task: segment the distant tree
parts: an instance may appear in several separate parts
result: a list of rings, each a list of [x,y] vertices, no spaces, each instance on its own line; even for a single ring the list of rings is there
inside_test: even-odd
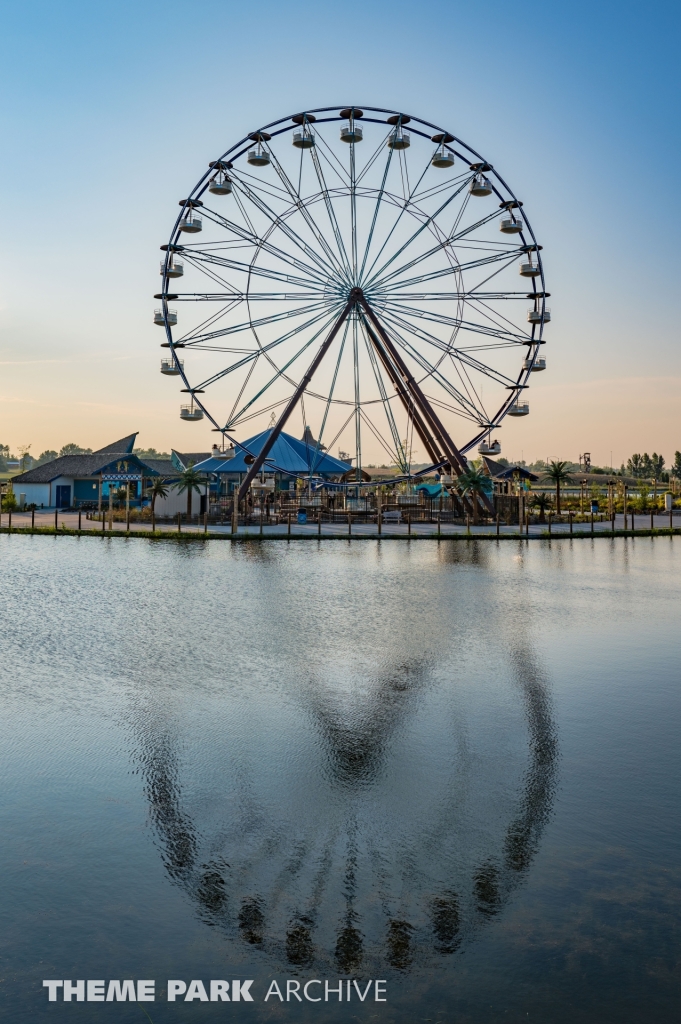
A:
[[[151,500],[151,510],[153,515],[155,509],[155,502],[157,498],[165,499],[169,492],[169,487],[166,481],[158,476],[148,488],[147,493]]]
[[[59,457],[81,454],[92,454],[92,448],[84,448],[74,443],[69,443],[64,445],[59,452]]]
[[[627,470],[630,475],[637,478],[643,476],[643,457],[639,454],[634,454],[627,460]]]
[[[0,453],[0,473],[5,473],[9,472],[6,460],[4,454]]]
[[[179,493],[187,492],[187,516],[190,517],[192,513],[192,500],[193,492],[201,493],[201,489],[200,485],[203,481],[203,476],[195,470],[192,463],[182,473],[175,486]]]
[[[665,463],[665,460],[663,456],[653,452],[651,459],[651,475],[656,484],[661,479]]]
[[[639,487],[637,498],[634,498],[632,503],[636,511],[643,513],[648,511],[650,494],[648,484],[642,482]]]
[[[568,463],[565,461],[551,461],[544,477],[545,482],[550,482],[555,486],[556,492],[556,511],[559,516],[561,513],[561,486],[572,482],[572,478],[568,470]]]
[[[545,512],[550,509],[552,504],[552,497],[545,492],[541,492],[533,495],[529,503],[530,507],[539,509],[539,522],[545,522]]]
[[[14,492],[10,489],[2,496],[2,511],[14,511],[17,507],[17,501]]]
[[[483,496],[488,496],[492,494],[493,490],[493,483],[490,477],[480,469],[470,464],[468,469],[461,474],[457,479],[457,485],[462,495],[472,494],[472,498],[474,522],[477,524],[479,517],[479,508],[478,499]]]
[[[52,461],[58,457],[58,452],[53,450],[45,450],[37,459],[35,463],[36,466],[39,466],[51,461]]]
[[[164,459],[169,460],[171,457],[169,453],[163,452],[159,452],[154,448],[143,449],[141,448],[134,448],[133,453],[141,459],[155,459],[162,460]]]
[[[676,450],[674,456],[674,460],[673,467],[672,471],[675,476],[681,478],[681,451]]]

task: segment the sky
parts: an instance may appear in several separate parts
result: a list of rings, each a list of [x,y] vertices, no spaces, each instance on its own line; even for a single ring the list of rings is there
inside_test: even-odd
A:
[[[662,452],[669,463],[681,445],[681,358],[679,340],[679,78],[680,6],[670,2],[546,2],[535,8],[513,2],[319,2],[236,3],[196,0],[189,7],[174,0],[124,0],[115,5],[37,0],[29,5],[4,2],[0,9],[0,121],[3,144],[0,179],[4,199],[0,240],[0,442],[38,454],[72,441],[93,449],[137,429],[141,447],[207,451],[214,437],[207,424],[180,422],[178,382],[159,375],[160,331],[152,322],[160,254],[183,197],[216,154],[261,124],[313,106],[362,104],[404,110],[443,125],[491,160],[526,205],[543,250],[553,318],[545,348],[548,370],[532,377],[529,418],[503,421],[503,453],[510,458],[576,458],[587,450],[596,464],[617,466],[635,451]]]

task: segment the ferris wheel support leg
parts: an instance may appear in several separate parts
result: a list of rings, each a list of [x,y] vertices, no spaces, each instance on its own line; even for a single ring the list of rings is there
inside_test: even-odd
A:
[[[314,359],[272,430],[269,437],[248,472],[239,490],[239,500],[243,499],[248,492],[251,482],[257,475],[280,434],[289,417],[303,394],[345,320],[356,304],[356,297],[352,295],[330,332],[318,351]]]
[[[364,325],[382,363],[395,388],[398,395],[403,404],[408,416],[412,419],[415,429],[434,464],[438,464],[444,461],[443,457],[435,446],[434,440],[425,423],[418,412],[407,388],[401,379],[398,369],[394,366],[369,321],[364,316]]]
[[[374,326],[413,399],[421,414],[431,429],[434,437],[439,443],[451,465],[452,470],[459,475],[466,470],[467,464],[464,456],[459,452],[439,418],[432,408],[380,322],[362,294],[359,301]],[[494,511],[491,501],[486,495],[481,495],[481,503],[492,516]]]

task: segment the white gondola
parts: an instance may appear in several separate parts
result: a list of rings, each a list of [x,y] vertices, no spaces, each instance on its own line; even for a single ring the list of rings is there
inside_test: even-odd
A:
[[[493,190],[489,181],[482,173],[477,173],[471,182],[469,187],[469,191],[472,196],[479,197],[489,196]]]
[[[232,182],[221,170],[216,177],[210,182],[208,191],[213,194],[221,196],[231,194],[232,190]]]
[[[184,264],[175,260],[171,260],[168,265],[167,272],[164,260],[160,264],[160,274],[163,275],[166,271],[168,278],[178,278],[183,276],[184,268]]]
[[[387,143],[388,147],[394,150],[402,150],[407,149],[410,145],[410,137],[409,133],[402,131],[402,129],[398,127],[390,136]]]
[[[443,142],[434,153],[431,159],[432,166],[439,168],[449,168],[453,166],[455,161],[454,154],[446,148]]]
[[[301,149],[309,149],[315,147],[315,137],[312,132],[303,128],[294,130],[292,141],[294,147]]]
[[[524,225],[522,219],[518,217],[514,218],[510,216],[506,216],[500,222],[500,229],[502,233],[509,234],[514,234],[522,232],[524,228]]]
[[[546,361],[545,357],[537,357],[533,364],[531,357],[527,357],[523,363],[523,370],[530,370],[534,372],[542,371],[546,369]]]
[[[233,445],[224,450],[222,450],[215,445],[214,444],[212,451],[212,458],[229,460],[234,458],[236,453],[235,449]]]
[[[204,415],[203,410],[195,407],[192,403],[191,405],[181,405],[180,410],[180,419],[188,421],[198,421],[203,419]]]
[[[165,326],[166,321],[163,309],[156,309],[154,312],[154,324],[161,326]],[[167,312],[167,322],[169,326],[177,326],[177,311],[173,309],[169,309]]]
[[[521,263],[519,267],[519,272],[521,276],[530,278],[539,276],[541,272],[539,266],[533,263],[531,259],[527,262]]]
[[[342,125],[340,131],[340,140],[348,143],[357,143],[362,141],[363,137],[363,129],[353,121]]]
[[[182,360],[177,363],[169,359],[161,359],[161,373],[164,375],[175,376],[180,374],[180,370],[184,368],[184,364]]]
[[[186,215],[180,220],[180,230],[189,233],[196,233],[202,231],[202,220],[194,214],[193,210],[190,209]]]
[[[499,455],[501,452],[501,443],[497,440],[490,442],[481,442],[477,449],[479,454],[487,456],[494,455]]]
[[[525,416],[529,414],[529,403],[525,401],[521,401],[517,399],[508,410],[508,415],[516,417]]]
[[[527,311],[527,321],[531,324],[541,324],[542,322],[546,324],[551,321],[551,309],[545,308],[544,310],[532,308]]]
[[[250,165],[258,167],[266,166],[270,164],[270,153],[262,147],[261,143],[258,143],[255,149],[249,151],[248,154],[247,161]]]

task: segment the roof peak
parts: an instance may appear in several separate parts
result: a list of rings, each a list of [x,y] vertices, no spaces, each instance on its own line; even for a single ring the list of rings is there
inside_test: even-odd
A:
[[[136,432],[94,451],[92,454],[104,454],[108,453],[121,454],[132,454],[135,440],[139,432]]]

